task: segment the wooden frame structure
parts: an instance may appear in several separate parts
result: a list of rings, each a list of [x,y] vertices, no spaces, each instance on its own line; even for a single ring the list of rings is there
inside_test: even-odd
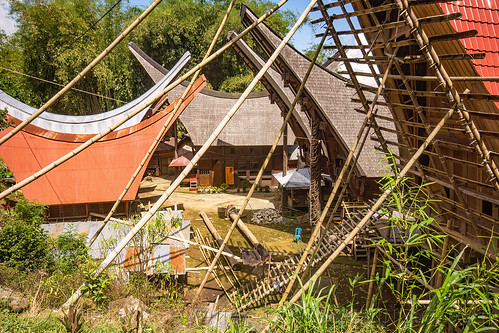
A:
[[[436,227],[448,234],[452,238],[483,253],[484,244],[491,240],[497,243],[493,236],[499,217],[498,177],[497,160],[499,113],[497,106],[497,66],[493,64],[499,48],[496,40],[485,46],[481,42],[488,33],[487,29],[496,25],[492,18],[497,16],[497,9],[485,9],[479,1],[468,0],[461,2],[424,0],[362,1],[341,1],[324,4],[321,0],[315,9],[321,12],[323,18],[315,20],[315,24],[322,22],[333,28],[329,30],[340,55],[339,59],[348,64],[346,73],[352,78],[365,76],[374,78],[379,82],[381,76],[375,69],[384,72],[390,59],[396,58],[382,91],[391,113],[390,119],[376,114],[375,120],[391,120],[395,126],[398,141],[387,141],[389,148],[397,147],[400,151],[396,156],[402,168],[410,160],[421,143],[449,109],[454,108],[454,113],[409,171],[416,181],[433,182],[428,188],[431,196],[439,202],[434,205],[439,214]],[[354,84],[361,100],[369,106],[373,89]],[[348,58],[345,48],[357,48],[362,52],[363,58]],[[344,45],[338,36],[351,35],[356,41],[355,45]],[[344,20],[352,30],[336,31],[333,27]],[[366,64],[367,71],[353,70],[353,63]],[[475,45],[483,46],[485,52],[469,53]],[[380,127],[382,134],[393,133],[389,128]],[[481,15],[485,12],[495,13],[487,20]],[[362,43],[361,33],[369,43]],[[459,8],[462,13],[451,11]],[[484,71],[484,65],[491,68]]]

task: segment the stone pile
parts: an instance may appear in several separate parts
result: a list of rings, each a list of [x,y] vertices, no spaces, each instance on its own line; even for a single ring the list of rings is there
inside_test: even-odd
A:
[[[265,208],[267,209],[262,209],[254,212],[253,216],[251,220],[252,223],[262,225],[269,224],[273,224],[284,223],[284,219],[275,209],[269,208]]]

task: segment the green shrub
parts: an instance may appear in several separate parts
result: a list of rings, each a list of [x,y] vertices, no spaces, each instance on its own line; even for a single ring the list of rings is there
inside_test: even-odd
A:
[[[46,205],[36,203],[32,201],[28,200],[24,198],[21,198],[14,208],[17,218],[28,223],[38,226],[42,223],[44,219],[44,215],[47,208]]]
[[[241,181],[240,185],[244,192],[246,192],[248,188],[252,187],[251,186],[250,182],[248,180],[245,180]]]
[[[80,263],[88,259],[88,249],[85,243],[85,235],[81,235],[76,233],[73,228],[72,228],[60,234],[55,240],[54,258],[57,264],[65,271],[69,272],[74,270],[78,267]]]
[[[0,262],[4,263],[9,266],[18,267],[23,270],[28,270],[36,268],[49,268],[53,267],[53,260],[50,254],[51,245],[47,233],[37,225],[14,219],[6,222],[0,232]]]
[[[100,274],[99,276],[95,276],[90,273],[86,273],[84,278],[85,282],[81,289],[85,296],[86,296],[93,300],[96,305],[99,309],[103,309],[106,305],[108,301],[106,294],[106,290],[110,283],[109,278],[104,274]]]
[[[229,186],[225,183],[222,183],[219,188],[220,190],[220,192],[226,192],[226,190],[227,190]]]
[[[352,307],[346,308],[334,305],[332,299],[334,288],[329,288],[329,293],[325,294],[323,289],[314,293],[314,286],[320,283],[316,280],[312,280],[309,289],[301,294],[301,301],[294,303],[289,303],[283,309],[277,310],[268,310],[277,314],[277,319],[271,322],[275,331],[282,332],[296,333],[301,332],[346,332],[359,333],[376,332],[381,333],[386,330],[374,320],[377,311],[371,312],[355,312]]]

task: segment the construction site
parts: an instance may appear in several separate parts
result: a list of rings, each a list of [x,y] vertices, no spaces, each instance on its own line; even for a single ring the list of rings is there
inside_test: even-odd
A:
[[[0,131],[0,156],[9,172],[2,180],[0,198],[4,212],[15,211],[15,203],[24,200],[44,205],[40,229],[54,240],[70,233],[81,236],[92,264],[81,280],[64,280],[72,289],[58,296],[57,311],[67,332],[84,332],[78,314],[86,311],[86,330],[93,331],[88,311],[103,311],[100,304],[114,304],[112,282],[99,290],[110,301],[101,303],[93,286],[104,277],[128,282],[140,275],[155,283],[164,279],[182,290],[173,315],[154,315],[154,305],[124,306],[122,332],[292,332],[493,332],[499,330],[498,239],[495,228],[499,222],[499,24],[499,2],[487,0],[312,0],[282,37],[266,21],[288,1],[273,3],[274,8],[259,16],[250,5],[225,0],[225,16],[198,64],[186,47],[173,65],[164,65],[131,39],[126,47],[131,60],[139,66],[152,84],[140,97],[114,109],[93,115],[61,115],[49,110],[129,34],[162,1],[156,0],[134,18],[114,41],[41,107],[35,108],[0,90],[0,107],[10,125]],[[231,51],[252,73],[252,80],[242,93],[213,90],[202,70],[222,53]],[[302,23],[314,27],[314,52],[303,54],[289,43]],[[228,15],[237,15],[243,28],[221,35]],[[38,290],[21,312],[33,311],[42,283],[30,282]],[[0,297],[3,286],[16,289],[0,268]],[[308,302],[321,310],[309,319]],[[332,55],[319,64],[320,53],[329,50]],[[0,247],[0,265],[10,266],[3,253]],[[133,293],[120,292],[124,299]],[[179,138],[179,126],[186,134]]]

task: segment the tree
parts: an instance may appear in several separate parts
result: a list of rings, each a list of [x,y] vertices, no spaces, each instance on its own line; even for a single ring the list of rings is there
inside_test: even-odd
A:
[[[11,13],[17,21],[18,29],[12,36],[0,35],[0,66],[58,83],[65,84],[73,78],[89,63],[141,12],[138,8],[120,3],[110,10],[115,4],[115,0],[42,0],[10,0]],[[171,67],[187,49],[192,53],[191,66],[201,61],[220,23],[228,5],[229,0],[165,0],[109,55],[77,84],[77,88],[122,101],[129,101],[143,93],[152,83],[143,69],[127,49],[127,43],[132,40],[154,59],[167,68]],[[231,49],[227,51],[204,69],[210,87],[232,91],[241,91],[253,77],[251,72]],[[1,74],[0,88],[20,100],[38,108],[61,88],[56,86],[12,73]],[[122,103],[108,99],[71,91],[66,94],[48,111],[75,115],[98,113],[112,109]],[[278,34],[285,34],[294,18],[292,11],[273,13],[267,22]],[[242,1],[238,0],[216,45],[215,50],[225,44],[228,29],[244,30],[239,21],[239,11]],[[275,4],[265,0],[248,0],[248,4],[259,16]],[[255,43],[248,38],[247,43],[254,47]]]

